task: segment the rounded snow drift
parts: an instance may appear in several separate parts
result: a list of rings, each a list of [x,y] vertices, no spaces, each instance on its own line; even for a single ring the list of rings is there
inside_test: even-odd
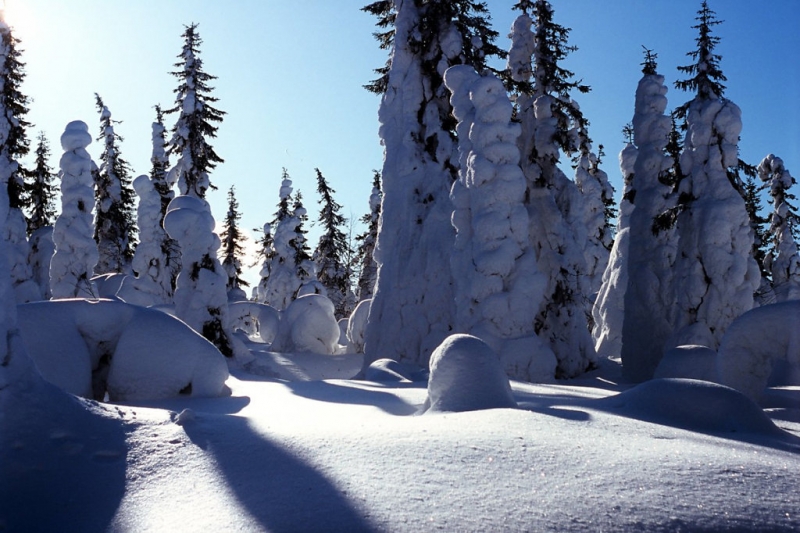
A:
[[[334,315],[334,305],[327,297],[320,295],[307,295],[294,300],[281,315],[277,334],[271,347],[271,351],[282,352],[310,352],[320,354],[332,355],[336,353],[340,334],[339,326]]]
[[[436,348],[430,359],[430,375],[428,383],[428,396],[424,408],[425,412],[459,412],[498,408],[516,408],[517,404],[513,397],[508,378],[496,353],[482,340],[471,335],[457,334],[447,338]]]
[[[716,359],[717,354],[714,350],[706,346],[698,345],[682,345],[670,349],[665,352],[654,373],[654,378],[683,378],[717,382]]]

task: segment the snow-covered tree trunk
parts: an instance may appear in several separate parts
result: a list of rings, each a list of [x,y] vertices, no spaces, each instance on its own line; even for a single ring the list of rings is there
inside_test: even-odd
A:
[[[379,224],[382,193],[380,186],[380,175],[377,171],[369,200],[370,212],[361,219],[368,225],[367,230],[356,238],[360,241],[358,249],[358,258],[360,269],[358,284],[358,300],[372,299],[377,277],[377,264],[374,259],[374,252]]]
[[[452,332],[454,311],[452,282],[449,263],[455,231],[450,222],[452,207],[448,193],[454,180],[455,147],[449,133],[443,129],[442,121],[449,113],[446,89],[440,87],[434,95],[428,76],[442,76],[450,60],[461,52],[462,44],[456,29],[451,26],[434,36],[437,41],[421,52],[415,43],[422,17],[414,0],[398,0],[396,4],[395,43],[387,88],[379,109],[380,135],[385,148],[383,172],[383,200],[380,227],[374,256],[378,265],[378,280],[371,307],[365,342],[365,367],[378,358],[389,358],[427,366],[430,355],[437,345]],[[432,48],[441,54],[437,73],[423,72],[423,62],[435,57],[422,57],[420,53],[431,53]]]
[[[657,218],[667,216],[674,204],[670,186],[660,180],[674,163],[665,151],[671,129],[671,118],[664,114],[667,104],[667,88],[661,74],[646,74],[637,85],[633,122],[634,142],[638,149],[633,171],[634,209],[630,216],[629,256],[627,285],[620,287],[624,294],[624,319],[621,325],[623,369],[627,377],[635,382],[650,379],[661,357],[663,348],[674,328],[672,269],[675,261],[677,244],[674,229],[657,224]]]
[[[738,164],[738,141],[742,126],[740,109],[732,102],[718,98],[706,100],[697,98],[688,106],[686,144],[680,160],[681,169],[687,178],[682,181],[679,193],[691,198],[677,219],[678,246],[675,267],[676,311],[676,334],[671,344],[701,344],[716,349],[728,325],[737,317],[753,307],[753,296],[759,285],[760,273],[752,255],[753,233],[743,199],[728,178],[727,169]]]
[[[214,233],[215,223],[207,201],[191,196],[178,196],[170,203],[164,222],[164,227],[170,237],[177,240],[180,246],[183,267],[178,277],[174,298],[177,316],[215,345],[227,357],[234,356],[234,347],[230,337],[226,284],[227,278],[217,258],[217,252],[220,246],[220,238]]]
[[[622,330],[624,318],[624,297],[629,280],[628,268],[630,248],[630,221],[634,206],[632,201],[635,194],[633,187],[634,169],[638,151],[634,144],[628,143],[619,154],[620,169],[623,176],[624,187],[620,203],[616,235],[610,254],[608,264],[603,273],[601,285],[592,310],[593,324],[592,333],[598,358],[620,357],[622,342]]]
[[[773,200],[773,212],[770,216],[770,226],[768,231],[772,242],[766,261],[772,277],[772,286],[778,302],[800,299],[800,256],[798,252],[798,245],[794,238],[793,229],[798,227],[800,221],[794,207],[788,201],[794,197],[789,190],[796,182],[784,165],[781,158],[768,154],[758,166],[759,177],[768,184],[770,195]]]
[[[520,154],[517,141],[521,131],[520,125],[511,122],[513,110],[502,82],[491,73],[481,77],[471,66],[453,66],[445,74],[445,83],[452,93],[451,101],[458,124],[460,163],[459,180],[453,185],[451,196],[455,208],[452,218],[457,234],[450,263],[455,283],[456,331],[474,334],[493,347],[500,357],[507,374],[513,378],[531,381],[552,379],[556,365],[555,355],[535,334],[534,323],[542,301],[547,279],[538,269],[535,251],[530,247],[528,210],[525,205],[526,179],[519,166]]]
[[[97,246],[93,238],[93,224],[92,209],[94,205],[94,185],[93,172],[96,167],[86,149],[92,140],[86,124],[81,121],[74,121],[69,123],[61,137],[61,144],[64,151],[60,164],[61,194],[62,210],[55,223],[53,234],[55,250],[50,267],[50,284],[53,298],[96,297],[96,292],[91,282],[91,278],[98,259]]]

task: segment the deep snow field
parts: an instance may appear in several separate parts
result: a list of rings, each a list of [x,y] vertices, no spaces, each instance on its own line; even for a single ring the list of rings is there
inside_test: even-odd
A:
[[[546,384],[512,383],[518,408],[418,415],[427,395],[425,382],[350,380],[361,369],[360,355],[275,354],[250,343],[262,374],[276,374],[280,377],[260,377],[233,366],[228,382],[232,395],[217,399],[185,398],[127,405],[79,400],[40,380],[6,404],[10,425],[0,439],[0,531],[198,531],[800,531],[800,388],[770,389],[761,410],[728,389],[702,382],[658,379],[633,388],[619,384],[619,365],[611,361],[579,380]]]

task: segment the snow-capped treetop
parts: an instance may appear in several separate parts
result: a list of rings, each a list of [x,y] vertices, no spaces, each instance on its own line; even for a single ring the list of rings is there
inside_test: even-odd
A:
[[[209,179],[208,172],[224,161],[207,141],[207,137],[215,137],[218,127],[214,124],[222,121],[225,114],[211,105],[219,100],[209,95],[212,89],[207,83],[217,77],[208,74],[202,70],[203,63],[199,56],[202,41],[197,31],[197,23],[186,26],[183,34],[184,46],[175,66],[179,69],[170,73],[179,80],[179,86],[175,89],[176,99],[174,107],[164,111],[168,114],[179,113],[178,119],[172,129],[173,135],[168,144],[167,154],[178,156],[178,161],[172,170],[174,174],[170,181],[178,183],[181,194],[204,198],[207,189],[212,186]]]

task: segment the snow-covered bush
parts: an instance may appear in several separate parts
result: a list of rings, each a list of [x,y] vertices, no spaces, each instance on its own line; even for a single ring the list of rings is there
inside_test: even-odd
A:
[[[282,312],[277,334],[271,347],[271,351],[282,352],[311,352],[321,354],[336,354],[340,330],[334,314],[334,305],[328,298],[320,295],[307,295],[294,300],[286,310]]]
[[[769,379],[774,361],[784,360],[793,365],[800,365],[800,328],[797,323],[800,316],[800,299],[756,308],[740,316],[728,327],[718,351],[717,364],[720,382],[741,391],[753,400],[758,401]]]
[[[706,346],[698,345],[681,345],[668,350],[664,354],[654,372],[654,378],[683,378],[718,382],[716,363],[717,352]]]
[[[518,407],[513,397],[508,378],[496,353],[483,341],[471,335],[457,334],[448,337],[433,353],[430,359],[430,375],[428,383],[428,395],[423,409],[427,412],[458,412],[497,408],[510,408]]]
[[[280,312],[273,308],[267,305],[248,301],[236,301],[228,304],[230,321],[232,331],[241,330],[251,338],[256,338],[265,343],[272,343],[277,333],[280,319]]]
[[[75,395],[102,400],[107,392],[111,401],[122,401],[165,398],[185,394],[208,397],[223,395],[228,374],[226,362],[217,349],[181,321],[158,311],[111,300],[86,301],[77,299],[30,303],[18,306],[20,331],[25,347],[43,378]]]
[[[363,353],[364,349],[364,343],[366,328],[372,299],[364,299],[356,306],[349,319],[347,331],[347,338],[355,353]]]
[[[50,267],[50,284],[53,298],[91,297],[96,295],[90,280],[99,257],[96,244],[93,238],[93,226],[92,209],[94,205],[94,186],[93,171],[96,167],[86,149],[92,140],[86,124],[81,121],[74,121],[69,123],[61,137],[61,143],[64,153],[60,161],[61,197],[62,208],[54,226],[53,239],[55,250]]]

